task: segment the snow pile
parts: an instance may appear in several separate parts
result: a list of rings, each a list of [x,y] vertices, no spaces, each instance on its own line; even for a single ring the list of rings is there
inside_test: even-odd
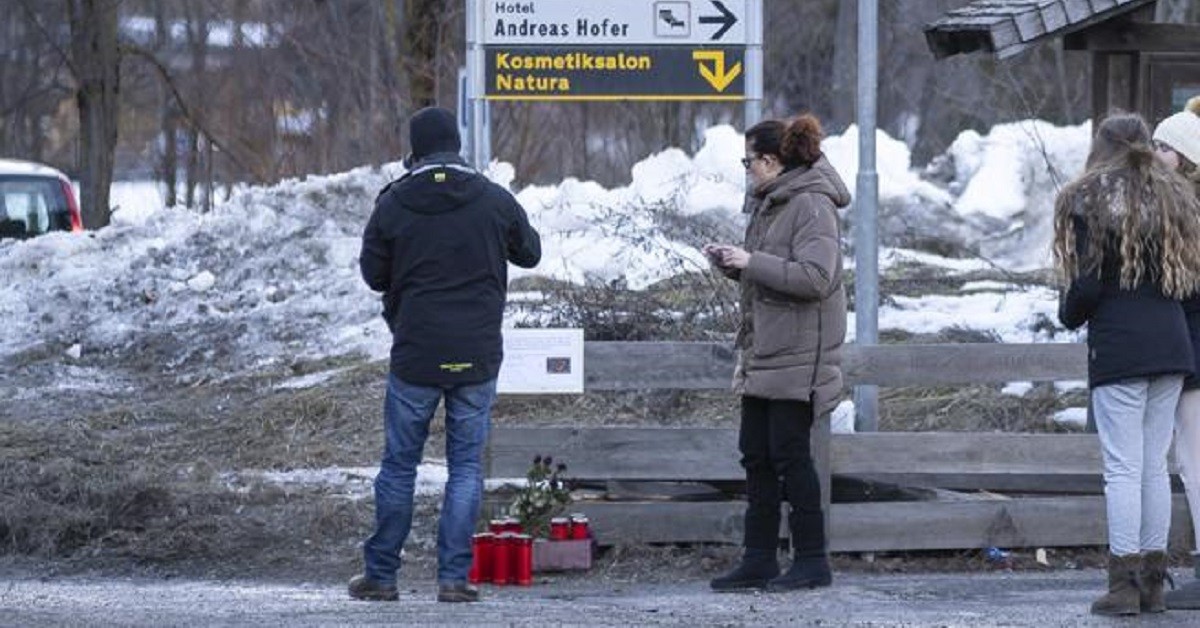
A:
[[[980,252],[988,257],[1003,260],[1011,267],[1024,269],[1048,267],[1051,263],[1049,251],[1052,237],[1054,197],[1063,186],[1082,172],[1090,144],[1091,122],[1069,127],[1057,127],[1041,121],[1025,121],[994,127],[986,137],[970,130],[960,134],[947,153],[955,168],[955,176],[949,190],[959,192],[953,206],[964,216],[979,215],[1000,220],[1007,228],[984,242]]]
[[[81,345],[83,358],[99,353],[131,369],[170,373],[197,366],[210,377],[295,359],[354,353],[378,354],[388,348],[387,329],[378,319],[378,299],[358,279],[357,262],[360,234],[376,192],[403,170],[395,164],[376,170],[364,168],[335,176],[286,181],[270,188],[243,188],[208,215],[175,209],[119,209],[110,227],[86,234],[55,233],[28,241],[0,243],[0,271],[8,280],[0,289],[0,315],[6,322],[6,332],[0,339],[0,357],[43,347]]]
[[[0,359],[19,368],[37,362],[71,360],[52,378],[60,388],[73,382],[99,382],[94,369],[108,369],[112,386],[128,388],[143,374],[168,375],[185,382],[286,368],[295,361],[356,354],[383,357],[391,343],[376,296],[361,283],[357,267],[360,236],[377,191],[404,171],[398,163],[263,187],[241,188],[209,214],[162,208],[154,185],[120,186],[113,193],[120,207],[110,227],[87,234],[57,233],[27,241],[0,241],[0,313],[7,332],[0,337]],[[702,147],[693,157],[675,148],[653,155],[634,166],[630,185],[609,190],[593,182],[569,179],[556,186],[528,187],[516,195],[543,236],[544,261],[533,272],[512,268],[512,279],[533,274],[572,282],[619,281],[636,290],[680,272],[708,269],[698,247],[711,240],[740,241],[744,220],[743,137],[730,126],[708,128]],[[889,248],[881,252],[881,265],[908,261],[943,266],[951,273],[1044,261],[1050,203],[1057,185],[1074,174],[1086,151],[1087,126],[1056,128],[1039,122],[999,126],[986,136],[964,132],[945,157],[954,167],[944,188],[914,172],[904,144],[880,135],[879,166],[882,199],[903,228],[914,229],[920,219],[949,225],[963,234],[979,234],[987,220],[1003,224],[988,245],[1007,250],[1010,262],[947,258],[909,249]],[[921,332],[962,325],[991,330],[1006,341],[1044,340],[1035,330],[1038,319],[1053,316],[1054,293],[1044,289],[1021,290],[999,283],[973,285],[959,295],[893,299],[880,311],[881,326]],[[857,154],[856,129],[825,141],[826,153],[853,189]],[[487,174],[506,187],[514,180],[511,165],[496,163]]]

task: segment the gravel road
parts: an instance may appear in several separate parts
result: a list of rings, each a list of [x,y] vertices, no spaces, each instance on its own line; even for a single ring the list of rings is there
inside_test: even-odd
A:
[[[7,626],[113,625],[126,626],[541,625],[706,625],[925,626],[1109,626],[1113,621],[1089,616],[1088,604],[1100,592],[1103,574],[1095,570],[1032,573],[978,573],[911,575],[839,574],[833,588],[789,594],[712,594],[702,580],[661,584],[597,582],[583,578],[552,578],[527,588],[485,588],[485,601],[467,606],[435,603],[431,583],[406,586],[396,604],[349,601],[342,586],[228,581],[190,581],[72,577],[48,579],[12,578],[0,583],[0,624]],[[1200,613],[1173,612],[1141,619],[1140,626],[1197,626]]]

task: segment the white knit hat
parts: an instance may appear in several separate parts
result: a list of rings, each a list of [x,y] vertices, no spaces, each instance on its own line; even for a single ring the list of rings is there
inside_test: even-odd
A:
[[[1163,120],[1156,128],[1153,135],[1154,140],[1164,143],[1186,158],[1194,164],[1200,165],[1200,115],[1186,110],[1175,114]]]

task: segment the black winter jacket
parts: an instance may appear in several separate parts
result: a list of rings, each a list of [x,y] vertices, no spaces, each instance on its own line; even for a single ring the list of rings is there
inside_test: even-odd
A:
[[[508,191],[466,166],[456,154],[438,154],[428,157],[381,191],[364,233],[360,263],[363,278],[372,289],[383,293],[383,314],[393,334],[390,371],[405,382],[426,385],[454,385],[486,381],[497,376],[502,358],[501,325],[507,290],[507,262],[531,269],[541,260],[540,235],[530,226],[526,213]]]
[[[1182,302],[1189,330],[1195,361],[1195,373],[1184,380],[1184,390],[1200,389],[1200,296],[1194,296]]]
[[[1106,257],[1099,279],[1093,274],[1080,274],[1060,298],[1059,319],[1070,330],[1088,323],[1087,341],[1089,350],[1088,377],[1091,388],[1130,379],[1169,375],[1192,375],[1195,368],[1195,358],[1183,308],[1180,302],[1163,294],[1154,281],[1144,281],[1133,289],[1122,289],[1119,284],[1119,259],[1115,251]],[[1087,232],[1078,218],[1075,222],[1076,242],[1087,242]],[[1080,259],[1085,259],[1082,243]]]

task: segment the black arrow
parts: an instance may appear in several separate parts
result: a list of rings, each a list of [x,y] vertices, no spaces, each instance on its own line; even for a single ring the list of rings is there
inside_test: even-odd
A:
[[[710,0],[713,5],[721,12],[721,16],[701,16],[698,21],[702,24],[722,24],[721,28],[715,32],[711,39],[718,40],[738,21],[736,16],[724,6],[722,2],[718,0]]]

